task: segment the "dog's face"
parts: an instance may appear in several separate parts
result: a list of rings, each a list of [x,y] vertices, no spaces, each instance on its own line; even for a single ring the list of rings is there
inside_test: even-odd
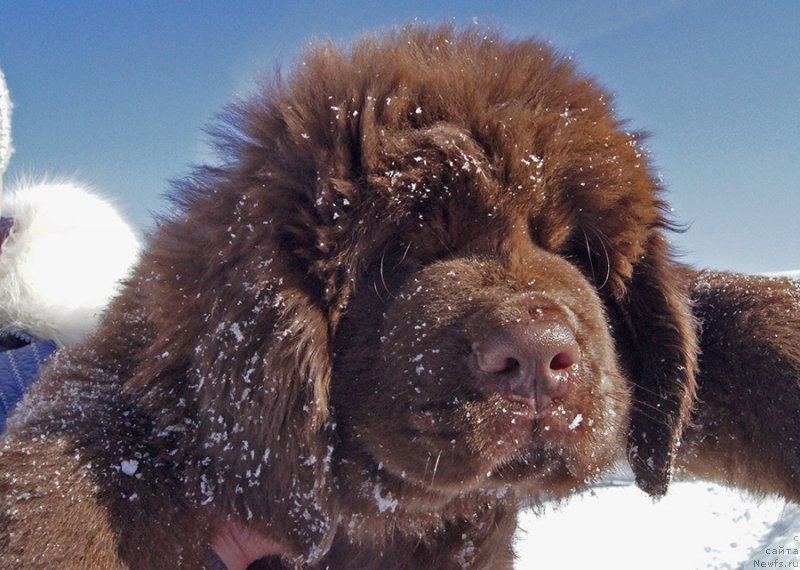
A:
[[[403,495],[414,495],[410,488],[432,490],[441,500],[470,490],[524,485],[528,492],[564,493],[598,476],[611,458],[622,453],[628,420],[631,388],[621,374],[602,304],[592,284],[568,261],[533,244],[524,229],[518,236],[510,225],[501,224],[500,235],[467,235],[463,247],[446,252],[443,259],[423,264],[409,247],[382,258],[357,291],[353,305],[339,326],[331,397],[336,420],[349,445],[362,446],[375,465],[382,465],[384,486],[402,481]],[[430,492],[421,507],[430,506]]]
[[[359,489],[359,480],[375,483],[361,493],[375,497],[373,509],[393,511],[397,504],[425,506],[473,490],[515,487],[529,493],[562,493],[590,480],[626,448],[639,484],[654,495],[666,490],[672,459],[694,395],[695,339],[685,294],[663,238],[663,203],[635,135],[625,132],[610,110],[610,97],[537,42],[507,42],[493,35],[412,28],[380,41],[364,40],[346,54],[327,45],[311,51],[289,80],[260,94],[232,115],[236,133],[222,138],[225,162],[184,183],[180,213],[153,242],[143,270],[143,286],[160,305],[149,316],[160,336],[150,349],[158,370],[145,369],[130,385],[157,406],[165,427],[195,417],[194,443],[206,480],[230,481],[230,474],[258,473],[267,488],[318,497],[333,475],[341,488]],[[176,387],[173,370],[184,370],[188,381]]]
[[[336,327],[331,399],[335,421],[347,445],[359,448],[373,465],[380,465],[380,485],[408,498],[415,495],[412,489],[425,489],[420,507],[430,506],[432,494],[444,499],[474,489],[522,486],[529,492],[562,493],[593,479],[625,447],[631,399],[630,385],[621,372],[609,321],[597,287],[611,288],[608,260],[593,268],[580,215],[562,198],[563,187],[547,188],[540,180],[548,171],[536,156],[520,163],[519,176],[539,175],[510,188],[501,186],[485,153],[470,135],[453,125],[438,125],[415,135],[412,144],[391,146],[381,162],[421,165],[373,177],[373,195],[389,197],[362,216],[393,220],[379,237],[369,236],[363,268]],[[610,219],[635,217],[636,195],[631,195],[627,209],[605,213]],[[612,243],[619,238],[598,219],[592,229]]]

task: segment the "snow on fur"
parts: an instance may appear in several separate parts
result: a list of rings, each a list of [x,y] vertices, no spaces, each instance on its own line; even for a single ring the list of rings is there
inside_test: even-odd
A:
[[[21,329],[41,338],[51,339],[63,346],[78,343],[97,325],[100,315],[137,258],[140,246],[137,236],[111,204],[86,188],[72,182],[29,185],[6,194],[3,206],[3,216],[14,218],[14,226],[0,253],[0,328]]]

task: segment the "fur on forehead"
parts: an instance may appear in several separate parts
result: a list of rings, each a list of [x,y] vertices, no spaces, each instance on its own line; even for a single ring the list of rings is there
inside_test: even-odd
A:
[[[255,98],[229,111],[228,122],[236,128],[221,133],[223,154],[236,157],[235,169],[247,179],[250,195],[267,199],[281,242],[321,277],[327,301],[336,302],[344,268],[354,271],[369,252],[383,247],[381,240],[435,225],[437,204],[454,203],[470,223],[489,224],[496,215],[527,223],[532,237],[542,248],[572,257],[601,285],[612,284],[615,296],[622,296],[633,267],[656,230],[666,227],[664,208],[637,133],[627,133],[613,112],[611,97],[577,72],[571,62],[535,40],[507,41],[492,33],[456,32],[448,27],[433,29],[412,26],[380,39],[364,38],[347,51],[327,42],[311,47],[287,79],[264,86]],[[438,225],[444,239],[454,233]]]

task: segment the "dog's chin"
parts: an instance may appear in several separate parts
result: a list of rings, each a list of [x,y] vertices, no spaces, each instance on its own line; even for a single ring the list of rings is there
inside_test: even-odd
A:
[[[598,462],[588,462],[582,446],[585,438],[575,427],[575,413],[549,414],[542,418],[526,414],[523,406],[511,403],[504,406],[503,413],[489,417],[484,414],[481,422],[461,431],[454,429],[431,432],[419,437],[419,421],[408,431],[417,437],[372,440],[367,446],[374,473],[378,473],[385,486],[398,489],[396,496],[403,497],[406,510],[431,509],[462,495],[478,492],[502,493],[510,489],[518,489],[528,493],[557,495],[583,486],[598,475],[607,463],[601,456]]]
[[[425,515],[442,510],[468,496],[481,495],[500,498],[515,495],[534,501],[540,496],[561,497],[583,487],[597,476],[598,471],[587,471],[575,455],[561,450],[530,447],[517,449],[513,454],[493,457],[476,464],[462,464],[462,473],[450,472],[440,466],[440,472],[433,474],[430,469],[418,471],[408,470],[396,471],[390,468],[391,463],[377,462],[373,465],[373,486],[369,486],[368,495],[375,496],[379,488],[382,497],[397,500],[396,509],[411,515]],[[474,473],[473,477],[463,477],[464,472]]]
[[[486,488],[512,488],[531,498],[545,494],[549,496],[561,496],[583,487],[596,477],[600,469],[589,469],[578,459],[577,454],[554,449],[534,448],[520,451],[516,456],[500,464],[492,471]]]

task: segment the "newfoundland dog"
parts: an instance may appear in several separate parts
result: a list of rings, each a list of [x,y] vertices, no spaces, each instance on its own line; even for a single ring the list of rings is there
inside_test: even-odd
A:
[[[608,94],[544,44],[481,32],[414,26],[342,49],[326,43],[309,49],[292,73],[227,112],[216,134],[220,160],[197,170],[174,188],[174,210],[160,223],[141,262],[96,333],[83,346],[60,353],[10,423],[0,459],[0,565],[4,568],[212,568],[214,539],[232,528],[269,540],[276,554],[255,563],[260,568],[511,568],[517,505],[544,495],[562,497],[600,477],[612,462],[626,456],[644,492],[663,495],[675,468],[797,498],[794,471],[769,462],[798,461],[798,428],[787,418],[759,416],[759,407],[797,405],[800,333],[797,289],[782,281],[752,281],[774,296],[729,294],[744,279],[715,275],[698,278],[673,260],[665,234],[671,229],[667,207],[637,133],[625,131]],[[697,315],[709,320],[708,385],[695,412],[699,349]],[[760,317],[769,306],[783,308],[784,316]],[[692,295],[703,301],[693,314]]]

